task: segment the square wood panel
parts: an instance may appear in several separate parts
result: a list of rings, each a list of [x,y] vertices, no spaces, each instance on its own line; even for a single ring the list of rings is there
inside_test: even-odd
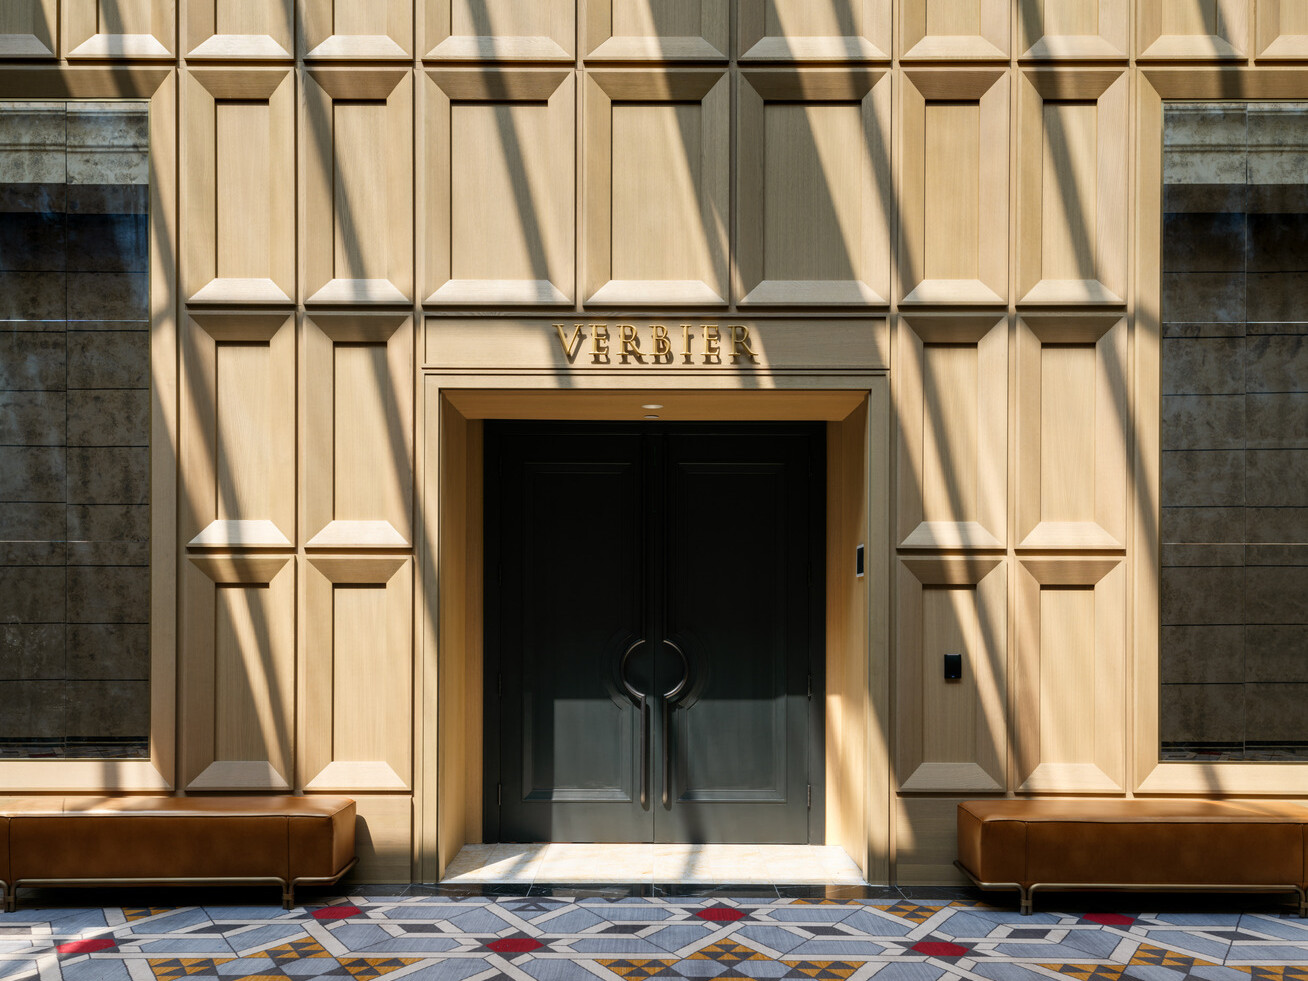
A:
[[[976,558],[902,558],[899,564],[897,633],[899,766],[901,792],[1001,792],[1006,789],[1007,725],[1006,639],[1007,565],[999,557]],[[963,674],[956,680],[944,679],[944,657],[960,654]]]
[[[1237,59],[1245,56],[1249,29],[1249,6],[1245,0],[1151,0],[1137,3],[1137,52],[1140,59],[1189,60]]]
[[[1015,716],[1023,721],[1014,736],[1015,781],[1017,793],[1122,793],[1128,710],[1125,694],[1126,566],[1121,557],[1031,557],[1018,562]]]
[[[58,0],[7,0],[0,8],[0,58],[57,58]]]
[[[729,0],[586,0],[584,28],[584,49],[587,60],[635,61],[727,60],[729,48]]]
[[[181,456],[182,475],[182,541],[195,548],[290,547],[295,541],[295,393],[296,383],[294,320],[286,314],[240,316],[195,314],[189,318],[183,336],[183,358],[189,369],[183,373]]]
[[[410,548],[412,543],[413,459],[413,317],[405,315],[314,314],[306,318],[303,339],[305,543],[311,548]]]
[[[902,57],[907,60],[1007,60],[1009,55],[1010,13],[1010,0],[901,0],[901,43]]]
[[[65,0],[63,7],[63,43],[65,58],[72,59],[136,58],[141,59],[172,59],[175,53],[176,7],[174,0]]]
[[[412,789],[413,661],[412,613],[413,561],[410,557],[320,557],[311,558],[305,568],[308,617],[305,674],[303,785],[307,792],[395,791]]]
[[[505,70],[492,72],[448,69],[428,72],[422,82],[425,129],[423,143],[428,235],[424,287],[428,304],[572,304],[575,294],[575,72],[556,70]]]
[[[1018,547],[1022,549],[1125,549],[1129,458],[1133,424],[1127,409],[1127,321],[1115,318],[1047,318],[1019,319],[1017,359]]]
[[[1104,59],[1125,60],[1129,53],[1129,0],[1020,0],[1017,14],[1020,57],[1025,60],[1066,59]]]
[[[1004,304],[1008,295],[1009,145],[1009,79],[1003,70],[914,70],[906,72],[901,89],[901,210],[899,262],[902,304]]]
[[[421,46],[425,59],[460,61],[569,61],[574,60],[576,25],[576,0],[421,0],[425,17],[424,39]]]
[[[897,347],[898,375],[896,394],[899,426],[897,539],[901,548],[1002,548],[1006,542],[1007,488],[1008,318],[982,317],[911,317],[901,318]]]
[[[666,71],[594,71],[587,74],[585,98],[585,210],[587,303],[594,305],[657,304],[725,305],[728,274],[730,92],[727,75],[719,70]]]
[[[1129,243],[1128,204],[1129,76],[1119,71],[1028,71],[1020,74],[1018,200],[1018,302],[1045,305],[1099,303],[1124,306],[1127,292]]]
[[[303,242],[304,290],[308,303],[410,303],[413,286],[413,160],[411,152],[413,127],[413,73],[406,70],[319,69],[310,71],[304,81],[307,125],[301,150],[306,205]]]
[[[740,61],[837,61],[860,60],[889,61],[891,48],[891,0],[740,0],[738,16]]]
[[[869,70],[815,69],[804,71],[749,71],[742,74],[738,99],[739,145],[737,195],[739,298],[740,304],[789,305],[888,304],[891,194],[889,149],[890,73]]]
[[[301,46],[306,58],[344,60],[356,59],[385,60],[393,59],[407,60],[412,58],[414,0],[301,0],[302,20]]]
[[[294,55],[295,14],[293,0],[187,0],[187,22],[185,44],[188,59],[220,59],[231,60],[254,59],[291,59]]]
[[[1257,56],[1261,59],[1299,59],[1308,58],[1308,5],[1298,0],[1260,0],[1256,6],[1257,26]]]
[[[194,70],[185,75],[186,136],[182,166],[184,215],[190,231],[184,238],[183,288],[191,303],[292,303],[295,290],[295,142],[293,73],[285,69],[225,69]]]
[[[184,569],[182,684],[184,714],[190,735],[185,744],[184,770],[188,791],[250,790],[290,790],[293,773],[296,575],[294,558],[284,555],[192,556]]]

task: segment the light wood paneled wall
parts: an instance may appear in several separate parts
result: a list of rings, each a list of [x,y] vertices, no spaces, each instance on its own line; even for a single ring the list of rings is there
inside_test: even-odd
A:
[[[477,822],[449,801],[478,799],[478,539],[460,525],[477,507],[476,420],[440,432],[445,393],[503,412],[622,418],[654,391],[682,417],[831,418],[842,461],[864,460],[829,538],[829,567],[839,570],[856,529],[865,532],[871,570],[829,621],[828,835],[859,855],[874,878],[951,882],[953,805],[964,795],[1202,793],[1308,795],[1303,768],[1157,763],[1158,361],[1163,100],[1308,98],[1308,14],[1293,0],[682,0],[12,0],[0,5],[0,98],[151,100],[153,709],[151,761],[127,764],[0,765],[0,787],[17,790],[346,791],[360,799],[362,878],[430,877]],[[572,363],[556,344],[553,323],[593,325],[776,323],[776,345],[751,365]],[[963,654],[963,679],[942,679],[944,653]]]

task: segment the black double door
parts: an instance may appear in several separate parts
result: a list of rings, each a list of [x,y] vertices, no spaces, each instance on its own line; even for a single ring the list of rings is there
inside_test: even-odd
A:
[[[820,827],[822,746],[820,669],[824,444],[820,425],[780,425],[489,423],[486,430],[486,832],[490,841],[809,842]]]

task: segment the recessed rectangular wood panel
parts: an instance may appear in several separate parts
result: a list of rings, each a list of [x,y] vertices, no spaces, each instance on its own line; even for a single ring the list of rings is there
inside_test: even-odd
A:
[[[902,57],[909,60],[1007,60],[1009,48],[1009,9],[1005,0],[912,0],[902,4]]]
[[[356,801],[356,852],[359,862],[350,875],[361,882],[384,883],[409,882],[413,877],[414,800],[409,795],[359,795]]]
[[[575,47],[575,23],[577,0],[429,0],[419,0],[423,3],[426,21],[424,49],[426,58],[459,61],[489,60],[547,61],[573,60]]]
[[[310,559],[306,571],[308,634],[305,694],[304,787],[310,791],[376,791],[410,789],[412,776],[413,674],[412,612],[412,559],[405,557],[324,557]]]
[[[294,461],[295,451],[295,345],[293,320],[285,315],[196,315],[190,318],[184,335],[186,364],[182,403],[182,540],[194,547],[216,548],[289,546],[295,539]]]
[[[1017,17],[1019,34],[1018,48],[1023,59],[1124,59],[1128,56],[1129,0],[1020,0]]]
[[[887,0],[741,0],[739,7],[739,54],[741,61],[808,61],[889,60],[891,45],[891,3]]]
[[[738,264],[741,281],[736,288],[742,304],[883,304],[889,300],[889,173],[890,77],[880,72],[819,69],[807,71],[753,71],[744,73],[739,91]]]
[[[184,238],[184,285],[191,303],[284,304],[293,300],[295,276],[294,73],[278,69],[208,69],[189,72],[186,81],[187,109],[184,178],[184,203],[191,233]]]
[[[295,693],[295,562],[286,555],[191,557],[184,570],[183,699],[187,729],[182,749],[188,790],[290,789],[292,776]]]
[[[727,77],[719,71],[621,72],[591,72],[587,77],[587,176],[588,304],[667,303],[723,304],[726,296],[729,135],[729,95]],[[659,208],[649,208],[649,201],[659,201]]]
[[[1005,534],[1007,471],[1007,320],[992,318],[913,318],[901,320],[897,395],[900,420],[898,540],[901,548],[1002,547]]]
[[[1249,5],[1242,0],[1156,0],[1148,3],[1137,3],[1137,49],[1139,58],[1181,60],[1239,58],[1244,56],[1248,37]]]
[[[928,230],[925,253],[925,278],[944,280],[979,280],[980,240],[980,199],[979,172],[980,150],[980,107],[976,104],[928,103],[925,109],[924,180],[930,191],[926,199],[925,223]]]
[[[172,59],[175,51],[176,8],[174,0],[65,0],[62,12],[63,55],[68,59],[107,58]]]
[[[428,238],[425,291],[428,304],[571,304],[575,293],[575,77],[572,72],[550,71],[488,72],[443,69],[423,79],[428,223]]]
[[[1017,672],[1016,711],[1024,723],[1015,733],[1016,788],[1019,793],[1122,793],[1127,707],[1125,699],[1125,565],[1119,557],[1096,558],[1042,558],[1021,561],[1018,588]]]
[[[1127,361],[1125,320],[1035,318],[1018,322],[1018,528],[1020,549],[1123,549],[1125,540],[1130,426],[1123,382]]]
[[[412,203],[412,73],[405,71],[324,69],[310,72],[305,82],[308,110],[307,145],[303,151],[307,206],[304,243],[307,301],[313,303],[401,303],[410,300],[413,280]]]
[[[901,559],[898,585],[899,725],[901,792],[995,792],[1005,790],[1006,742],[1006,565],[998,558],[956,559]],[[962,657],[962,678],[955,680],[944,679],[944,657],[953,653]]]
[[[1308,57],[1308,6],[1299,0],[1260,0],[1256,7],[1257,25],[1257,53],[1259,58],[1292,58],[1299,59]]]
[[[1019,295],[1023,304],[1123,304],[1126,291],[1128,244],[1126,177],[1127,162],[1128,75],[1116,71],[1024,72],[1021,82],[1019,141]]]
[[[188,17],[186,47],[187,59],[288,59],[293,57],[294,13],[292,0],[187,0]]]
[[[895,841],[895,863],[892,881],[902,885],[929,884],[965,884],[969,880],[953,864],[958,855],[957,832],[957,798],[900,797],[891,803],[894,813]]]
[[[305,538],[310,548],[407,547],[412,541],[413,454],[412,445],[412,320],[402,315],[367,316],[318,314],[305,321],[305,456],[306,478]]]
[[[726,60],[729,49],[729,5],[727,0],[591,0],[586,6],[584,49],[589,60]]]
[[[901,97],[902,157],[900,277],[903,303],[1002,303],[1007,293],[1008,162],[1006,152],[1008,133],[1008,78],[1004,72],[976,69],[968,71],[909,71]]]
[[[9,0],[0,7],[0,57],[11,58],[57,58],[57,45],[58,5],[57,0]]]
[[[355,0],[302,0],[302,49],[306,57],[312,59],[411,59],[413,32],[413,0],[370,0],[366,3]]]

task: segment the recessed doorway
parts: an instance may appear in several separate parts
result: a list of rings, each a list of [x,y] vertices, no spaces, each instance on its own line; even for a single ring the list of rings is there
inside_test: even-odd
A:
[[[485,836],[487,841],[797,843],[823,841],[823,738],[825,429],[819,424],[600,423],[490,422],[485,428]]]

